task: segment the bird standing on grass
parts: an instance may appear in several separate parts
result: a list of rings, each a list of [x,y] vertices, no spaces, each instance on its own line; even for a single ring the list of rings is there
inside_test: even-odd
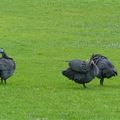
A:
[[[95,64],[96,64],[99,69],[99,74],[97,76],[100,80],[100,85],[103,85],[104,79],[105,78],[111,78],[112,76],[116,76],[117,75],[117,71],[114,66],[110,60],[108,60],[108,58],[102,55],[98,54],[94,54],[92,55],[90,60],[93,60]]]
[[[93,60],[92,62],[92,60],[88,62],[79,60],[71,60],[73,61],[69,61],[69,68],[68,68],[62,72],[62,74],[71,80],[75,81],[76,83],[83,84],[83,87],[86,88],[85,83],[87,83],[94,79],[98,74],[99,73],[99,69],[98,68],[94,62]]]
[[[12,76],[15,70],[16,66],[14,60],[8,56],[2,48],[1,47],[0,52],[2,55],[2,57],[0,59],[0,72],[1,84],[3,84],[3,81],[6,85],[6,80],[11,76]]]

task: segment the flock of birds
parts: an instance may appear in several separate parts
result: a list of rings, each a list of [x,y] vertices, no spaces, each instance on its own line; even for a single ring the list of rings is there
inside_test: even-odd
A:
[[[99,54],[95,54],[94,56],[93,54],[89,60],[90,61],[76,60],[67,61],[69,66],[66,70],[62,71],[62,73],[63,75],[71,80],[75,81],[76,83],[83,84],[83,87],[86,88],[86,86],[85,84],[91,81],[96,77],[100,79],[100,85],[103,85],[104,79],[105,78],[110,78],[117,75],[117,71],[112,63],[108,58],[104,56]],[[0,54],[2,55],[0,59],[0,74],[1,82],[2,84],[6,84],[6,80],[11,76],[12,76],[16,68],[16,66],[15,62],[12,57],[11,59],[5,52],[4,49],[0,48]]]
[[[72,80],[76,82],[76,83],[83,84],[83,87],[86,88],[86,85],[85,84],[91,81],[96,77],[100,79],[100,85],[103,85],[104,79],[105,78],[112,78],[110,77],[115,76],[117,75],[117,71],[114,66],[110,60],[108,60],[108,58],[104,56],[99,54],[94,54],[96,55],[92,55],[89,61],[76,60],[66,61],[68,62],[68,66],[69,66],[66,70],[62,71],[62,74],[66,77],[70,79],[68,80]]]

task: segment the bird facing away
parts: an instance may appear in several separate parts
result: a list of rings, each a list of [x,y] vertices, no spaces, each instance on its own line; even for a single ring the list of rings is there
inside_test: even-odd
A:
[[[12,58],[9,57],[1,47],[0,52],[2,55],[2,57],[0,59],[0,74],[1,82],[3,85],[3,80],[6,85],[6,80],[11,76],[12,76],[14,72],[16,67],[15,63]]]
[[[98,74],[99,72],[98,66],[97,68],[96,64],[94,64],[94,61],[89,61],[89,62],[78,60],[72,60],[71,62],[70,60],[68,64],[69,66],[66,70],[62,71],[62,73],[63,75],[71,80],[72,80],[77,83],[82,84],[83,84],[83,87],[86,88],[85,83],[87,83],[94,79]]]
[[[108,58],[102,55],[98,54],[94,54],[92,55],[90,60],[93,60],[95,64],[96,64],[99,69],[99,74],[97,76],[100,80],[100,85],[103,85],[104,79],[105,78],[111,78],[112,76],[116,76],[117,75],[117,71],[114,66],[110,60],[108,60]]]

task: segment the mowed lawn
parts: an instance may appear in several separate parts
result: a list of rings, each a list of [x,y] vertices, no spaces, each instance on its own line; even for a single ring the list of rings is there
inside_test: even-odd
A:
[[[62,76],[61,71],[67,68],[68,66],[65,60],[78,59],[88,60],[93,53],[99,53],[108,57],[116,67],[119,74],[120,64],[120,0],[0,0],[0,47],[5,49],[9,56],[13,57],[16,62],[17,67],[14,75],[7,82],[7,86],[0,85],[0,120],[120,120],[120,80],[119,76],[105,81],[104,86],[100,87],[98,78],[87,84],[87,89],[84,89],[83,86],[75,83]]]

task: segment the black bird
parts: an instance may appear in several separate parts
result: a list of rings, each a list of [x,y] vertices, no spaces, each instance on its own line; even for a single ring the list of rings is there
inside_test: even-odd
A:
[[[0,54],[1,52],[2,56],[0,59],[0,74],[1,82],[3,85],[3,80],[6,85],[6,80],[11,76],[12,76],[15,70],[16,66],[15,61],[7,55],[3,49],[0,49]]]
[[[95,64],[96,64],[99,69],[99,74],[97,76],[100,80],[100,85],[103,85],[104,79],[105,78],[111,78],[112,76],[116,76],[117,75],[117,71],[114,66],[110,60],[108,60],[108,58],[102,55],[98,54],[94,54],[92,55],[90,60],[93,60]]]
[[[94,61],[89,61],[89,62],[78,60],[71,60],[73,61],[69,61],[69,68],[65,69],[67,70],[62,71],[62,74],[71,80],[75,81],[76,83],[83,84],[83,87],[86,88],[85,83],[87,83],[94,79],[98,74],[99,72],[98,66],[97,68],[96,64],[94,64]]]

